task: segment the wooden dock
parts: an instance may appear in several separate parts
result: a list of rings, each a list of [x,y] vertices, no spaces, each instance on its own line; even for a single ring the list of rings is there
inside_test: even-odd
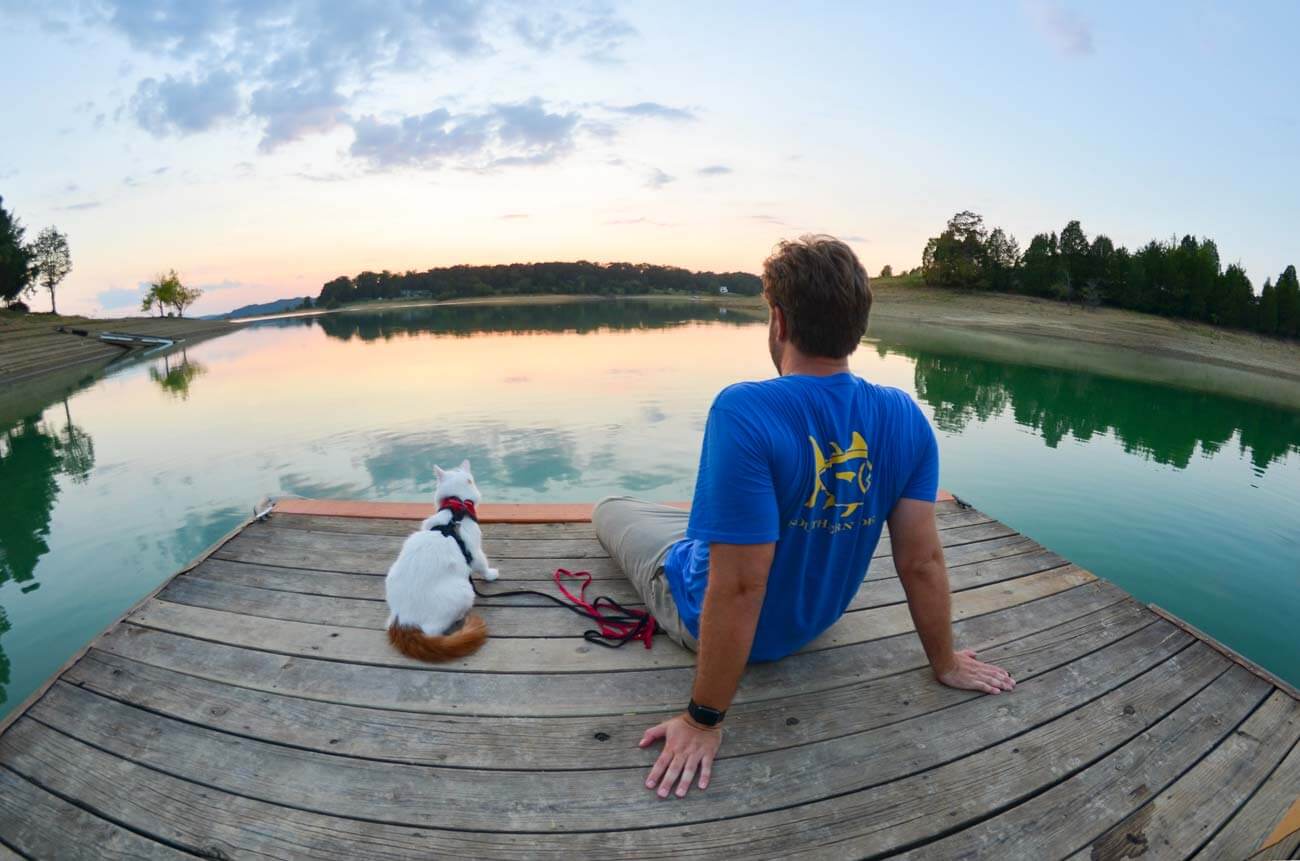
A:
[[[269,858],[997,858],[1287,858],[1300,845],[1300,702],[1289,688],[977,510],[941,502],[940,524],[950,567],[958,641],[1010,669],[1019,682],[1015,692],[991,697],[947,689],[933,681],[915,634],[885,539],[847,616],[806,651],[780,662],[750,667],[732,712],[711,788],[661,802],[642,785],[655,753],[635,746],[644,729],[680,709],[690,690],[694,657],[660,636],[652,648],[604,649],[582,641],[583,619],[531,598],[479,600],[493,637],[476,656],[437,667],[396,655],[384,638],[383,574],[423,507],[286,501],[265,521],[246,524],[105,632],[0,729],[0,858],[150,857]],[[637,597],[595,539],[583,506],[523,509],[484,507],[487,550],[503,577],[484,591],[547,587],[555,567],[591,571],[601,592],[632,604]]]

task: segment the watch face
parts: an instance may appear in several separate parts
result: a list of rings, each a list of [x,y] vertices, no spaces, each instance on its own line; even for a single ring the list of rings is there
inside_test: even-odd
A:
[[[695,721],[705,726],[714,726],[721,721],[724,713],[718,710],[705,706],[701,706],[692,701],[688,708],[688,712]]]

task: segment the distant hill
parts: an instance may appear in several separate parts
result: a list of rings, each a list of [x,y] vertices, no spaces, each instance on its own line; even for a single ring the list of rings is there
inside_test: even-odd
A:
[[[263,303],[246,305],[229,312],[221,314],[206,315],[199,319],[216,320],[234,319],[276,313],[294,309],[304,302],[304,297],[294,297]]]

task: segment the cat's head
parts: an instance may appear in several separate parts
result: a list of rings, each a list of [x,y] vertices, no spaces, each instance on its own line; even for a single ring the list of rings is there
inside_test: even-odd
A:
[[[470,463],[467,458],[456,468],[445,470],[435,464],[435,473],[437,481],[437,486],[435,492],[435,503],[440,504],[447,498],[454,497],[473,502],[477,504],[481,499],[481,493],[471,473]]]

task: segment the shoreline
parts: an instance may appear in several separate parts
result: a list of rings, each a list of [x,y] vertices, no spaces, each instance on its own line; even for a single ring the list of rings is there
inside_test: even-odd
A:
[[[1085,310],[1050,300],[1003,294],[969,293],[920,286],[897,279],[875,279],[868,343],[893,330],[917,328],[926,342],[944,344],[959,351],[974,342],[986,357],[1005,361],[1093,371],[1101,374],[1163,382],[1300,408],[1300,344],[1245,332],[1111,308]],[[219,321],[188,318],[137,317],[100,319],[43,315],[0,315],[0,384],[30,383],[53,374],[96,373],[123,353],[119,348],[53,331],[58,324],[97,332],[114,329],[193,340],[218,336],[257,322],[332,314],[367,313],[447,306],[572,304],[595,301],[692,302],[765,315],[766,306],[760,296],[652,294],[614,296],[582,294],[467,297],[447,300],[380,300],[321,309]]]
[[[134,334],[171,338],[182,344],[235,331],[244,325],[242,321],[218,321],[170,317],[89,318],[38,313],[20,315],[3,312],[0,316],[0,383],[8,387],[32,382],[57,373],[73,373],[79,369],[86,374],[94,374],[121,357],[137,353],[137,349],[126,349],[88,337],[57,331],[60,326],[89,332],[122,331]]]

